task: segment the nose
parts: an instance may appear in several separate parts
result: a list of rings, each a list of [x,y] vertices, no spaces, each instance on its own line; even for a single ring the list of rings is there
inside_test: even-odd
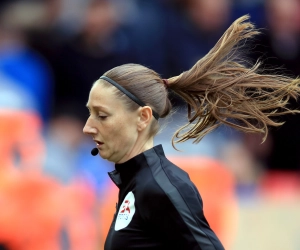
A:
[[[83,128],[83,133],[89,135],[93,135],[97,134],[97,129],[93,126],[90,124],[89,119],[88,119],[84,127]]]

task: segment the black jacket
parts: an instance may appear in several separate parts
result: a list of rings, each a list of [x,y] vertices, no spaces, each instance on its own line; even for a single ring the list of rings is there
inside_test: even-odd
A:
[[[114,218],[105,243],[105,250],[136,249],[146,249],[165,250],[169,249],[192,250],[217,250],[224,249],[222,245],[215,234],[211,229],[203,214],[203,203],[198,191],[189,178],[188,174],[170,162],[165,156],[161,144],[138,155],[124,163],[120,164],[116,164],[116,170],[109,173],[110,177],[119,188],[119,200]]]

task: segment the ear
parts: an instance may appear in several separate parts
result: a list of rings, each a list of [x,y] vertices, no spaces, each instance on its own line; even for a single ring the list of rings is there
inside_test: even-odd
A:
[[[151,107],[147,106],[143,106],[145,107],[140,107],[138,115],[139,115],[137,127],[138,131],[143,131],[150,123],[152,119],[152,111]]]

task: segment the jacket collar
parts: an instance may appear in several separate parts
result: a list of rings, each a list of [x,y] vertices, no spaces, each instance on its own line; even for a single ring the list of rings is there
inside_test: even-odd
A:
[[[158,145],[154,147],[139,154],[125,162],[120,164],[115,164],[115,170],[111,172],[108,173],[113,182],[120,188],[122,184],[126,185],[139,170],[144,167],[148,165],[147,164],[146,156],[155,152],[159,154],[164,156],[162,145]]]

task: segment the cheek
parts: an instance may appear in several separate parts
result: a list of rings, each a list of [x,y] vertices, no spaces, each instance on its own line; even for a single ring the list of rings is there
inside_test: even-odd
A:
[[[118,139],[119,137],[118,144],[128,144],[135,139],[135,135],[134,130],[132,126],[125,125],[125,123],[121,123],[119,127],[116,132],[117,138]],[[125,145],[124,145],[125,147],[127,146]]]
[[[127,121],[122,121],[124,122],[115,122],[111,124],[107,124],[107,126],[105,130],[106,135],[103,135],[105,140],[106,138],[107,140],[108,145],[115,147],[119,150],[124,149],[131,145],[132,143],[136,138],[137,134],[135,131],[134,126],[128,125]]]

